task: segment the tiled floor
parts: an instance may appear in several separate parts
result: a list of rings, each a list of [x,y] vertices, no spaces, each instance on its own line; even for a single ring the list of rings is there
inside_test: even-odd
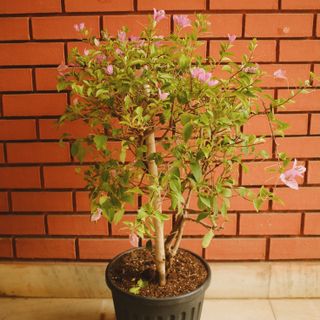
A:
[[[107,299],[24,299],[2,298],[0,301],[0,320],[114,320],[112,301]],[[246,300],[241,299],[237,300],[206,300],[204,306],[202,320],[302,320],[320,320],[320,299],[316,299],[264,300]]]

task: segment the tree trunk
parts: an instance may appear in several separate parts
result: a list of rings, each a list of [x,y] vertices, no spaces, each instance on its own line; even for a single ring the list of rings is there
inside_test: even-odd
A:
[[[164,240],[164,226],[163,222],[159,221],[158,219],[154,218],[155,236],[155,260],[157,269],[159,276],[159,282],[160,286],[164,286],[166,283],[166,270],[165,261],[166,263]],[[151,132],[146,138],[147,154],[147,158],[151,154],[156,152],[155,137],[154,132]],[[153,208],[157,211],[162,212],[162,204],[160,191],[154,195],[154,200],[152,204]],[[156,164],[154,160],[150,160],[148,163],[148,167],[149,171],[153,178],[151,179],[158,179],[158,169]]]

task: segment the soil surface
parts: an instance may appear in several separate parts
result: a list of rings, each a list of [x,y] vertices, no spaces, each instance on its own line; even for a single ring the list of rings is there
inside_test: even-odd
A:
[[[172,258],[171,264],[167,271],[167,282],[165,286],[161,287],[158,284],[158,278],[152,252],[146,249],[139,249],[131,252],[122,256],[111,268],[111,280],[114,285],[120,289],[129,292],[130,288],[136,287],[139,279],[141,279],[147,282],[146,286],[140,289],[139,295],[149,297],[169,297],[181,295],[193,291],[204,283],[207,277],[207,270],[200,260],[190,253],[183,250],[179,250],[176,256]]]

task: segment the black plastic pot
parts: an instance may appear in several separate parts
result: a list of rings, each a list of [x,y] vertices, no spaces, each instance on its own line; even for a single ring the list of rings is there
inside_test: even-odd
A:
[[[106,282],[112,293],[117,320],[200,320],[203,302],[204,298],[204,294],[209,285],[211,277],[211,273],[210,268],[206,261],[197,255],[190,251],[186,250],[199,259],[205,265],[208,275],[206,281],[198,288],[194,291],[183,295],[165,298],[154,298],[144,297],[125,292],[116,287],[111,281],[110,268],[111,270],[113,264],[123,255],[131,251],[129,250],[117,256],[111,261],[106,270]],[[140,249],[132,249],[136,251]]]

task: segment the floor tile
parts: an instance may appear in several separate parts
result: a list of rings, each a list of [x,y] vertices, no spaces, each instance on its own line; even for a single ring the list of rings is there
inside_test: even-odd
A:
[[[284,298],[280,300],[270,300],[271,305],[275,314],[276,320],[320,320],[320,299],[289,299],[285,300]]]
[[[215,320],[213,319],[222,320],[275,320],[271,307],[268,300],[254,300],[237,299],[233,300],[206,300],[204,304],[203,314],[201,320]]]

